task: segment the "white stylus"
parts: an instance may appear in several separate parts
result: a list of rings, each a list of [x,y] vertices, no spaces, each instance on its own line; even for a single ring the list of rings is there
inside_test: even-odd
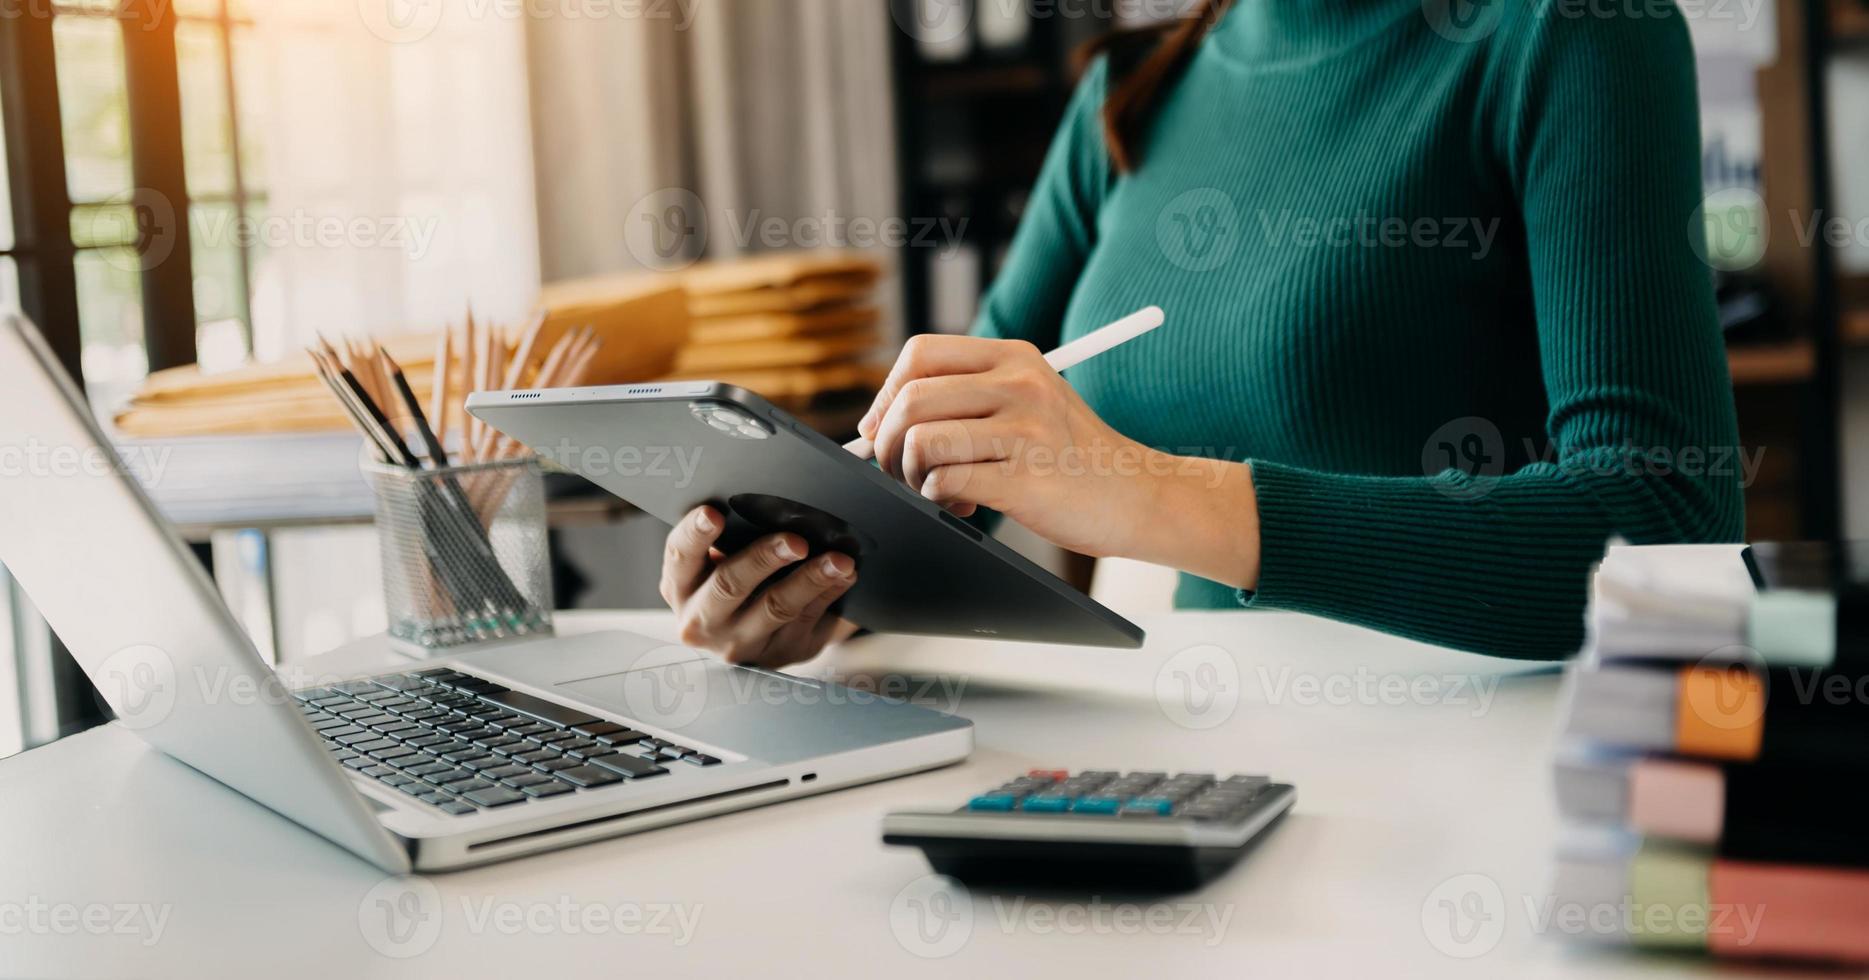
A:
[[[1087,334],[1057,348],[1045,355],[1044,359],[1053,370],[1062,372],[1129,342],[1158,328],[1165,323],[1165,313],[1160,307],[1150,306]],[[868,438],[860,437],[844,445],[845,449],[862,459],[870,459],[874,453],[874,446]]]

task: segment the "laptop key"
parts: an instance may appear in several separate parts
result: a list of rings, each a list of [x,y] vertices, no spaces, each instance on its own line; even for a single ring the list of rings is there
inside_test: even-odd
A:
[[[477,778],[473,772],[465,769],[450,769],[446,771],[429,775],[423,777],[424,781],[436,786],[444,786]]]
[[[485,695],[485,700],[510,710],[562,726],[571,726],[595,723],[601,720],[582,711],[521,692],[503,690]]]
[[[549,797],[574,792],[574,787],[566,783],[553,780],[548,780],[537,784],[521,787],[521,791],[532,797]]]
[[[643,778],[667,773],[668,770],[647,760],[619,754],[592,760],[591,764],[616,772],[630,778]]]
[[[474,760],[486,758],[492,755],[490,751],[478,747],[470,746],[464,749],[441,753],[441,758],[454,763],[463,763]]]
[[[510,757],[515,760],[531,766],[554,758],[562,758],[561,754],[550,750],[540,749],[512,756]]]
[[[610,722],[601,721],[592,723],[571,726],[574,731],[585,736],[592,737],[626,731],[626,726]]]
[[[481,769],[480,773],[483,778],[488,778],[504,780],[523,775],[534,774],[535,771],[528,767],[514,764],[507,760],[505,764],[491,768]]]
[[[548,772],[571,769],[585,764],[580,760],[561,756],[556,758],[546,760],[534,764],[536,768]]]
[[[421,764],[403,767],[406,772],[414,776],[424,778],[439,773],[451,771],[454,767],[445,763],[437,762],[427,762]]]
[[[341,745],[350,746],[355,744],[382,740],[381,736],[373,731],[359,729],[358,731],[333,737],[327,733],[326,737]]]
[[[629,729],[625,729],[616,732],[608,733],[597,736],[598,740],[612,746],[619,746],[632,745],[650,737],[645,733]]]
[[[697,766],[706,767],[721,764],[722,760],[712,756],[696,752],[683,756],[683,761]]]
[[[396,774],[396,770],[390,767],[382,765],[373,765],[361,770],[363,774],[377,779]]]
[[[604,785],[621,782],[623,777],[607,769],[592,765],[581,765],[564,769],[556,773],[557,777],[581,788]]]
[[[526,773],[502,778],[503,783],[518,788],[552,782],[552,777],[537,772],[528,770]]]
[[[440,809],[452,815],[464,815],[478,812],[476,807],[470,803],[459,800],[451,800],[438,805]]]
[[[448,792],[458,795],[465,795],[469,793],[493,787],[493,783],[484,779],[476,778],[447,784],[446,788]]]
[[[521,802],[528,798],[525,794],[501,787],[492,787],[465,794],[464,798],[478,806],[491,807],[499,807]]]

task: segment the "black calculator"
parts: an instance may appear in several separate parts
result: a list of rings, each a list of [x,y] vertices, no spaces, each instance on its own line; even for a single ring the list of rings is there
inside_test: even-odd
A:
[[[884,817],[884,843],[920,847],[935,871],[966,883],[1181,890],[1198,886],[1229,868],[1295,802],[1295,787],[1263,776],[1184,773],[1035,769],[975,797],[959,808],[895,811]]]

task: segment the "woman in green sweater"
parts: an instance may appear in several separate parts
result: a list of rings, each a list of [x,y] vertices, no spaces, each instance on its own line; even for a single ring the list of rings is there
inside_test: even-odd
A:
[[[1179,607],[1298,610],[1499,657],[1560,658],[1579,649],[1590,567],[1614,535],[1639,543],[1738,541],[1743,522],[1734,409],[1710,283],[1692,221],[1702,198],[1695,68],[1686,25],[1671,4],[1406,0],[1205,0],[1195,15],[1148,41],[1113,42],[1083,78],[1031,197],[1023,224],[971,337],[927,337],[911,342],[861,427],[886,470],[960,513],[988,507],[1081,554],[1135,558],[1180,569]],[[808,658],[853,628],[825,611],[855,580],[848,557],[827,555],[797,568],[804,542],[776,535],[730,557],[710,552],[722,516],[703,507],[672,531],[662,587],[690,642],[747,662],[780,665]],[[1039,353],[1149,304],[1167,310],[1167,327],[1058,377]]]

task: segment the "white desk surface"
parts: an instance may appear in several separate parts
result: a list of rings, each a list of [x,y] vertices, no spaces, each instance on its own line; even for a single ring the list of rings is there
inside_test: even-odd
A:
[[[0,977],[629,977],[802,976],[1159,977],[1664,975],[1699,972],[1702,960],[1584,951],[1542,929],[1555,827],[1548,778],[1558,676],[1553,669],[1463,655],[1296,615],[1245,613],[1183,613],[1142,622],[1151,637],[1144,651],[1087,651],[976,641],[867,637],[806,670],[876,686],[869,671],[887,666],[917,682],[902,691],[975,720],[978,747],[969,761],[948,769],[416,882],[397,881],[107,726],[0,763]],[[1298,785],[1296,810],[1237,867],[1199,892],[1165,898],[955,894],[931,879],[919,851],[882,845],[878,820],[891,807],[953,804],[1032,766],[1269,773]],[[622,628],[670,639],[668,614],[568,614],[561,632]],[[370,642],[320,657],[311,670],[355,672],[408,663]],[[1218,695],[1187,708],[1188,679]]]

